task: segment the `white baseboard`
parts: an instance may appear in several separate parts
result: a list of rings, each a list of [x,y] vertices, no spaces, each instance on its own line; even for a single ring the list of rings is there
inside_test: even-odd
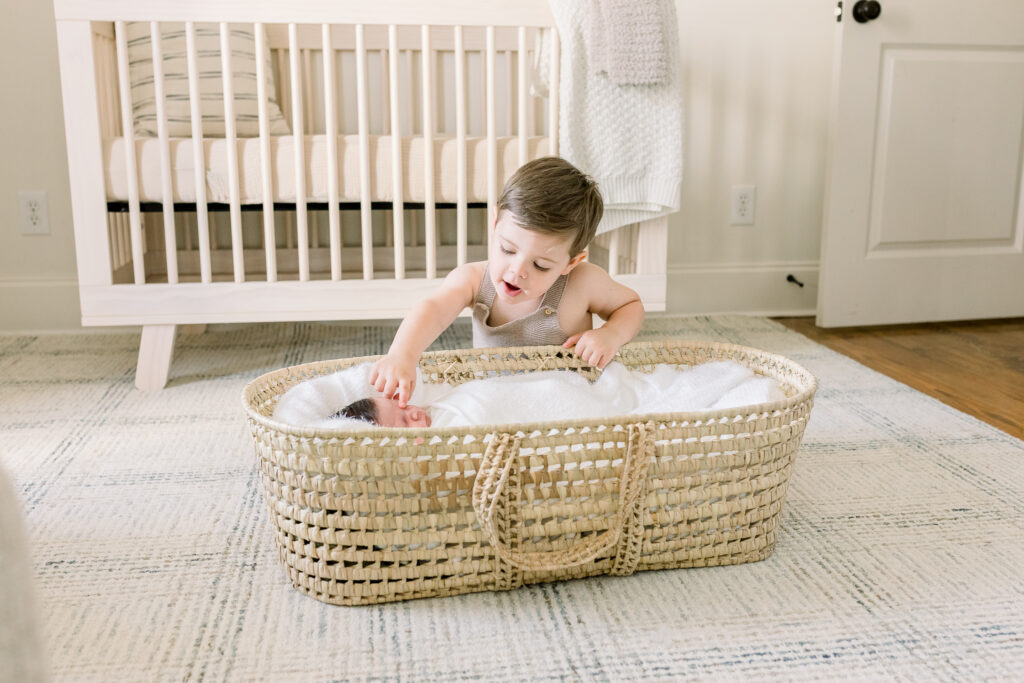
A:
[[[77,278],[3,277],[0,281],[0,332],[28,334],[39,332],[83,331],[81,320]]]
[[[670,266],[667,275],[667,314],[740,314],[766,316],[795,316],[812,315],[816,312],[819,265],[817,261],[744,264],[744,263]],[[804,287],[786,280],[788,274],[793,275]]]

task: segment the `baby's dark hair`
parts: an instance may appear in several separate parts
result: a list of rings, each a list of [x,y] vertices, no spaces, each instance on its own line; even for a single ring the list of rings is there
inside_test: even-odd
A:
[[[603,200],[595,181],[564,159],[557,157],[542,157],[529,162],[520,167],[507,182],[497,204],[497,211],[509,210],[520,227],[542,233],[573,238],[570,248],[571,257],[585,250],[594,237],[603,213]]]
[[[360,420],[375,424],[379,424],[379,418],[376,403],[370,398],[364,398],[352,402],[331,416],[333,418],[342,417]]]

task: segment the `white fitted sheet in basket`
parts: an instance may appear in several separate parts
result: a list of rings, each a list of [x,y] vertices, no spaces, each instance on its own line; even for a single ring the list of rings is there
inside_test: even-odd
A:
[[[140,202],[159,202],[163,200],[161,146],[158,138],[136,138],[135,143]],[[295,184],[294,135],[270,137],[273,201],[291,202],[296,200]],[[260,138],[238,138],[236,142],[238,153],[240,202],[245,205],[263,202]],[[457,157],[458,139],[450,137],[434,138],[435,202],[456,202],[458,198]],[[193,146],[191,138],[169,139],[173,202],[192,202],[196,200]],[[310,201],[326,201],[328,197],[328,141],[325,135],[305,136],[306,199]],[[228,203],[230,196],[226,138],[206,138],[204,142],[205,175],[207,182],[207,201]],[[337,151],[340,201],[359,202],[361,198],[359,136],[350,134],[337,137]],[[392,201],[392,185],[391,136],[369,136],[372,201]],[[105,184],[107,200],[127,200],[129,196],[125,138],[120,137],[104,140]],[[403,194],[405,201],[424,202],[424,138],[402,138]],[[468,201],[487,202],[487,138],[466,138]],[[500,186],[519,166],[518,137],[497,138],[498,176]],[[529,158],[546,155],[549,148],[548,137],[530,137],[528,141]]]

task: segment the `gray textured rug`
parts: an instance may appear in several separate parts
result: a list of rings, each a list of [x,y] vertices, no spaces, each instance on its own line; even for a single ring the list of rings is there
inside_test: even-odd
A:
[[[0,336],[0,458],[21,501],[34,562],[36,608],[52,675],[57,680],[611,680],[875,678],[949,680],[1011,679],[1024,669],[1024,443],[762,318],[649,318],[639,339],[692,338],[732,341],[785,354],[817,374],[821,387],[790,486],[777,551],[765,562],[721,568],[662,571],[526,587],[509,593],[487,593],[347,609],[320,604],[292,589],[277,556],[239,398],[243,385],[265,371],[313,360],[384,352],[395,325],[287,324],[212,327],[203,335],[180,337],[169,386],[161,393],[144,395],[132,387],[138,335]],[[438,342],[443,348],[469,345],[469,327],[460,322]]]

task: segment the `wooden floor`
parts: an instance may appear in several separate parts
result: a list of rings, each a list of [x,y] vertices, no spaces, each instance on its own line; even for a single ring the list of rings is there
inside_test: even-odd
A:
[[[776,318],[777,322],[819,343],[1013,435],[1024,440],[1024,318],[1001,320],[832,329],[816,328],[813,317],[803,318]]]

